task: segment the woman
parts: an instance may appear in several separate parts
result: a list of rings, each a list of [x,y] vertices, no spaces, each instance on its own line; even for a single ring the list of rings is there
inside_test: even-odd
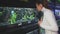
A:
[[[44,29],[45,29],[45,33],[42,32],[42,34],[58,34],[58,28],[57,23],[55,19],[54,15],[52,11],[44,7],[43,2],[42,1],[44,0],[37,1],[39,0],[36,0],[36,7],[38,11],[42,11],[44,15],[43,14],[43,19],[41,18],[38,22],[39,26]]]

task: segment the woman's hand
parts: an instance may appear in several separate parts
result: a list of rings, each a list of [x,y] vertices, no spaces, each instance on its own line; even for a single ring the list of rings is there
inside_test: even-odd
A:
[[[38,21],[38,22],[39,27],[42,22],[42,19]]]

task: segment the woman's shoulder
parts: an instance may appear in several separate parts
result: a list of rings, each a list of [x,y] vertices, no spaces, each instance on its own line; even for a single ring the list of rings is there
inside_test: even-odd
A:
[[[46,16],[53,16],[54,15],[53,11],[49,9],[45,9],[44,14]]]
[[[53,11],[49,9],[46,8],[44,12],[47,13],[53,13]]]

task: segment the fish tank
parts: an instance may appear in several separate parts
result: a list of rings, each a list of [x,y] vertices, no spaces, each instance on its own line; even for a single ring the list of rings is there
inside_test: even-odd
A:
[[[57,21],[59,28],[60,26],[60,0],[56,0],[55,12],[55,14]]]
[[[60,28],[60,10],[59,9],[55,9],[55,15],[57,22]]]
[[[21,8],[9,7],[0,7],[0,26],[8,25],[15,24],[20,24],[20,25],[24,24],[37,23],[38,19],[35,14],[36,14],[36,12],[35,8]]]

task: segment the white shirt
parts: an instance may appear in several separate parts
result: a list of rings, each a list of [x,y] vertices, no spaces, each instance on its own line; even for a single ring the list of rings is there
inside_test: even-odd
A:
[[[57,33],[58,29],[58,28],[56,20],[52,11],[43,7],[44,8],[40,11],[43,11],[44,14],[42,24],[41,22],[40,27],[44,28],[45,30],[45,34],[59,34]]]

